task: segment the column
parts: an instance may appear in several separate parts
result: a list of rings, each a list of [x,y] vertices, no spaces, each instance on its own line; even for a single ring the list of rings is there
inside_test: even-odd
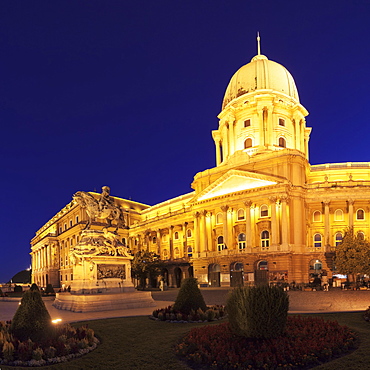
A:
[[[213,246],[212,229],[212,213],[210,212],[208,212],[206,216],[207,224],[206,222],[207,236],[207,251],[211,251],[213,250]]]
[[[288,226],[288,222],[287,207],[288,197],[287,195],[283,195],[281,198],[282,208],[282,250],[288,250],[288,230],[289,230]]]
[[[227,214],[228,206],[222,206],[221,209],[223,213],[223,233],[224,243],[228,248],[228,241],[229,243],[228,237],[228,233],[227,218]]]
[[[250,252],[252,247],[252,236],[251,217],[251,209],[252,201],[250,200],[248,200],[244,202],[244,203],[246,207],[246,247],[248,252]]]
[[[235,152],[235,143],[234,126],[234,121],[235,120],[231,119],[229,121],[229,138],[230,148],[229,153],[232,154]]]
[[[330,245],[330,233],[329,214],[329,206],[330,202],[327,200],[326,200],[322,203],[324,203],[324,246],[327,247]]]
[[[271,246],[275,249],[278,243],[278,234],[277,230],[278,230],[277,226],[276,211],[276,200],[277,200],[276,196],[271,196],[269,198],[271,209]]]
[[[206,220],[206,216],[207,212],[206,210],[202,210],[200,213],[200,219],[201,217],[200,226],[200,234],[201,248],[201,252],[206,252],[207,250],[207,239]]]
[[[229,135],[229,131],[227,123],[225,123],[224,126],[224,132],[225,130],[223,137],[222,145],[223,153],[223,158],[224,160],[228,159],[229,155],[229,144],[228,139]]]
[[[348,205],[349,221],[349,227],[352,228],[354,224],[354,216],[353,218],[354,214],[353,212],[354,208],[354,206],[353,208],[354,203],[353,199],[349,199],[348,201]]]
[[[233,209],[231,208],[229,208],[227,212],[227,223],[228,231],[227,229],[228,239],[228,249],[235,249],[235,238],[233,224]]]
[[[216,166],[219,166],[221,162],[220,142],[219,138],[218,140],[215,140],[216,152]]]
[[[173,242],[173,232],[174,226],[170,226],[169,229],[169,239],[170,255],[170,260],[173,260],[174,259]]]
[[[187,227],[188,223],[186,222],[182,225],[183,237],[183,246],[182,257],[187,257]]]
[[[158,229],[156,230],[156,234],[157,250],[157,254],[159,254],[162,258],[161,249],[161,236],[160,229]]]
[[[196,253],[199,253],[199,232],[198,217],[199,219],[199,212],[195,212],[193,213],[194,221],[194,251],[192,252]],[[193,255],[193,257],[195,257],[194,253]]]

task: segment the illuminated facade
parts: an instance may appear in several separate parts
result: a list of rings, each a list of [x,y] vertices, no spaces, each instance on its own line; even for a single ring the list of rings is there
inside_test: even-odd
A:
[[[370,216],[370,163],[349,163],[310,165],[308,145],[311,129],[306,124],[307,110],[300,104],[298,92],[293,77],[283,66],[258,53],[250,62],[239,69],[231,79],[225,94],[219,119],[219,127],[211,133],[215,143],[216,167],[197,173],[192,184],[194,191],[159,204],[151,206],[120,199],[123,208],[127,210],[129,229],[119,231],[132,252],[143,249],[157,253],[168,263],[164,274],[170,286],[178,286],[183,278],[193,274],[201,284],[216,286],[233,286],[249,282],[264,281],[307,282],[315,274],[326,274],[331,278],[333,267],[332,257],[335,247],[341,240],[348,226],[365,238],[369,238]],[[64,284],[74,284],[68,277],[68,246],[77,239],[86,219],[83,211],[76,205],[70,204],[39,230],[32,242],[33,280],[42,283],[57,279]]]

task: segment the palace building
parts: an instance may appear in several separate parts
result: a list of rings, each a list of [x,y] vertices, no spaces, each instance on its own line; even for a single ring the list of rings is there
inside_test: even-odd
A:
[[[219,127],[211,133],[215,144],[216,166],[195,174],[191,192],[153,206],[114,197],[115,203],[124,209],[126,228],[117,230],[119,237],[132,253],[143,249],[158,253],[167,264],[163,272],[169,286],[178,286],[183,278],[193,275],[204,286],[233,286],[264,281],[276,282],[303,283],[318,274],[332,276],[335,247],[340,243],[347,228],[352,226],[357,234],[364,238],[370,237],[370,162],[310,165],[308,144],[312,128],[306,126],[307,111],[300,101],[295,81],[287,69],[259,53],[233,75],[226,89],[219,118]],[[57,287],[74,285],[68,250],[78,242],[80,234],[87,221],[86,212],[73,200],[42,227],[31,241],[32,271],[33,281],[42,286],[50,283]],[[92,227],[97,228],[103,225],[95,223]],[[92,193],[96,198],[100,194]]]

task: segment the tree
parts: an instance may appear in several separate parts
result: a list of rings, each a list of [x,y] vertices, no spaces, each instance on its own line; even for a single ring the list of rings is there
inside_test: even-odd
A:
[[[135,278],[139,279],[139,286],[141,289],[145,289],[146,283],[147,278],[154,278],[158,276],[161,272],[164,266],[163,262],[160,259],[158,255],[153,252],[145,251],[138,251],[135,255],[132,261],[132,273]]]
[[[370,245],[367,241],[360,238],[354,234],[353,228],[349,228],[345,233],[342,241],[336,248],[335,263],[337,272],[347,275],[364,274],[370,274]]]

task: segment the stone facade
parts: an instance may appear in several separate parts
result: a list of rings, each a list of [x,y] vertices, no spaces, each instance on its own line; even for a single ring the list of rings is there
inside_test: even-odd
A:
[[[310,165],[308,144],[311,130],[306,124],[307,110],[301,105],[293,77],[283,66],[258,53],[248,64],[239,69],[232,78],[227,88],[219,117],[219,127],[211,133],[215,143],[216,167],[197,173],[192,184],[192,192],[153,206],[115,198],[126,209],[127,229],[118,229],[119,237],[124,239],[132,253],[145,248],[158,254],[168,263],[164,273],[169,286],[178,286],[183,278],[193,274],[201,284],[213,286],[232,286],[263,281],[308,282],[313,275],[322,274],[330,278],[333,273],[333,252],[349,226],[366,238],[370,237],[370,162]],[[32,258],[33,280],[41,285],[50,282],[54,285],[74,283],[69,277],[68,248],[77,241],[87,217],[81,208],[72,202],[38,231],[32,242]]]

